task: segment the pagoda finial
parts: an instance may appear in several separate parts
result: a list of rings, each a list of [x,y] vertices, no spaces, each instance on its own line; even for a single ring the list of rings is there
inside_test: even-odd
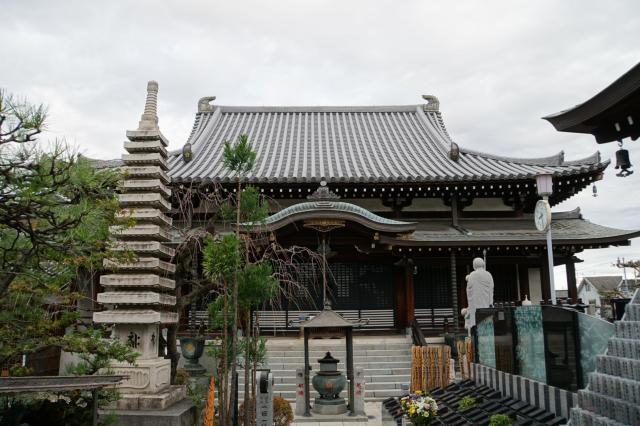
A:
[[[147,94],[144,111],[140,119],[138,130],[158,130],[157,104],[158,88],[158,83],[152,80],[147,83]]]

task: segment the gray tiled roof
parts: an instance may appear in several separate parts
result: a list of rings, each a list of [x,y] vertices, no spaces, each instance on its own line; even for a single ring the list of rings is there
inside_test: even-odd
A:
[[[546,244],[546,233],[536,230],[532,216],[527,216],[520,219],[466,219],[460,220],[459,225],[469,233],[464,233],[452,227],[450,220],[439,220],[419,221],[413,234],[409,241],[438,244],[443,242],[455,244],[509,244],[509,242],[519,242],[535,244]],[[610,244],[623,243],[632,238],[640,236],[640,230],[624,230],[598,225],[582,218],[578,210],[571,212],[554,213],[552,221],[552,233],[554,245],[573,244],[577,245],[586,244]]]
[[[619,275],[620,276],[587,276],[583,277],[578,286],[578,292],[580,292],[586,283],[591,284],[596,290],[601,291],[610,291],[615,290],[621,287],[623,283],[623,276]],[[631,278],[627,278],[627,286],[631,289],[638,288],[638,280]]]
[[[563,153],[540,159],[517,159],[461,149],[459,159],[455,161],[448,157],[452,141],[444,125],[440,111],[424,111],[423,105],[356,107],[238,107],[216,106],[212,112],[198,112],[189,141],[192,145],[193,159],[186,164],[180,151],[173,152],[170,158],[170,174],[174,181],[234,181],[234,176],[222,166],[223,141],[235,141],[240,134],[246,133],[257,154],[257,164],[247,179],[254,182],[318,182],[323,178],[330,182],[419,182],[462,181],[530,178],[541,172],[563,175],[570,175],[603,169],[609,161],[601,162],[599,154],[577,161],[565,162]]]

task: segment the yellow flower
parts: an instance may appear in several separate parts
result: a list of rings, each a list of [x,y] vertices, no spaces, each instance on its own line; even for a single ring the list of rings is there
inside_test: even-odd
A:
[[[422,391],[420,390],[416,390],[415,393],[417,395],[422,395]]]

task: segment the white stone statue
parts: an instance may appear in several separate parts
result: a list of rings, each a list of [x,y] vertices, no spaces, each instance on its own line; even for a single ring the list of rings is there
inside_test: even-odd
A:
[[[467,285],[466,289],[467,293],[468,307],[462,310],[462,314],[465,319],[465,327],[470,334],[471,329],[475,324],[475,315],[476,309],[489,307],[493,304],[494,284],[491,274],[485,270],[485,264],[482,258],[475,258],[473,261],[473,272],[466,276]]]

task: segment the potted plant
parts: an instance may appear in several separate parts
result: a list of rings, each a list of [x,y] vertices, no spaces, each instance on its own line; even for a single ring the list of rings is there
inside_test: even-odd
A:
[[[436,401],[428,395],[423,395],[421,391],[417,391],[414,393],[401,398],[400,403],[403,411],[414,426],[425,426],[430,424],[432,420],[437,414],[438,407]]]
[[[489,426],[510,426],[513,424],[511,419],[508,415],[504,414],[495,414],[490,417],[490,419]]]
[[[462,398],[458,404],[458,411],[463,411],[471,408],[475,406],[476,402],[475,398],[472,397],[468,395]]]
[[[198,330],[195,336],[184,336],[180,337],[180,347],[182,355],[185,359],[184,369],[188,372],[190,376],[196,376],[202,374],[207,370],[198,362],[203,353],[205,342],[205,337],[203,331],[204,327],[202,323],[198,328]]]

